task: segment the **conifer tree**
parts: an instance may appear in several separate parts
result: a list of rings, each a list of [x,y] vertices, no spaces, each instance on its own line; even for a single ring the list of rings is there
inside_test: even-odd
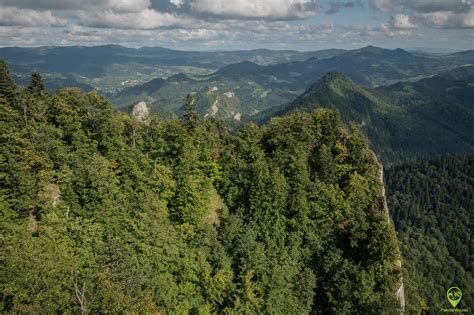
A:
[[[15,101],[16,95],[16,87],[11,78],[10,73],[6,64],[4,60],[0,58],[0,94],[3,94],[6,100],[11,103]]]
[[[31,79],[30,83],[27,88],[33,95],[41,95],[46,91],[44,81],[40,73],[36,71],[33,71],[31,75]]]
[[[197,119],[197,115],[195,111],[196,103],[193,97],[189,92],[186,96],[185,101],[185,107],[184,120],[186,125],[188,129],[192,129],[195,127]]]

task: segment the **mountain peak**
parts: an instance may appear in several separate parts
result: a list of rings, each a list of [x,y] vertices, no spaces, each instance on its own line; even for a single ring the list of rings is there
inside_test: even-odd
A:
[[[412,55],[404,49],[398,48],[391,50],[370,45],[365,47],[355,50],[355,52],[361,52],[373,54],[377,54],[385,56],[398,57],[407,56]]]
[[[371,45],[367,45],[369,46],[366,46],[362,48],[358,49],[359,51],[374,52],[378,52],[387,51],[387,49],[382,48]]]
[[[371,114],[378,111],[384,106],[383,102],[368,90],[357,84],[345,75],[337,71],[329,71],[294,101],[281,111],[283,113],[291,111],[296,109],[306,111],[312,111],[316,108],[323,107],[335,109],[344,114],[344,121],[348,122],[352,121],[359,122],[366,121]]]
[[[352,81],[351,79],[342,73],[336,70],[331,70],[322,76],[319,81],[323,82],[327,82],[337,80]]]
[[[335,85],[340,86],[354,86],[355,84],[351,79],[342,73],[333,69],[325,74],[308,89],[311,90],[317,89],[319,90],[324,88],[325,89],[334,87]]]

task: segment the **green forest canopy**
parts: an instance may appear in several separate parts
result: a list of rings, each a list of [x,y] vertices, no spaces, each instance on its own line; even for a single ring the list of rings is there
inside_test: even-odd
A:
[[[295,113],[275,119],[260,127],[252,124],[231,135],[224,124],[216,120],[198,118],[189,99],[186,115],[180,120],[162,120],[152,116],[147,125],[113,109],[111,103],[94,92],[85,94],[76,89],[64,89],[54,93],[45,92],[40,75],[34,74],[30,86],[22,90],[12,83],[6,65],[0,62],[0,179],[0,310],[4,312],[50,313],[147,312],[204,314],[213,313],[343,314],[347,313],[378,314],[396,311],[395,292],[399,286],[398,248],[396,236],[384,212],[377,164],[360,131],[355,128],[348,133],[335,111],[318,110],[311,114]]]
[[[474,156],[449,156],[414,162],[410,162],[388,169],[386,173],[386,181],[388,188],[388,203],[392,212],[401,243],[402,256],[405,260],[404,281],[407,298],[407,311],[412,312],[428,311],[437,313],[441,307],[448,308],[450,304],[446,298],[446,290],[455,285],[463,290],[463,298],[458,307],[474,309],[474,280],[472,275],[474,263],[474,241],[471,235],[473,230],[474,214]]]

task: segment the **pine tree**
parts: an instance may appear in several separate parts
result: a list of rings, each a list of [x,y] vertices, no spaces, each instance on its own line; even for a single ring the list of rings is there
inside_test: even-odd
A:
[[[185,101],[185,107],[184,120],[188,130],[194,129],[196,125],[197,119],[197,115],[195,111],[196,103],[193,97],[189,92],[186,96]]]
[[[5,98],[8,102],[12,103],[15,101],[16,97],[16,87],[11,78],[10,73],[6,64],[4,60],[0,58],[0,94],[3,94]]]
[[[42,77],[39,72],[35,71],[31,73],[31,79],[30,83],[27,88],[33,95],[41,95],[46,91],[44,82]]]

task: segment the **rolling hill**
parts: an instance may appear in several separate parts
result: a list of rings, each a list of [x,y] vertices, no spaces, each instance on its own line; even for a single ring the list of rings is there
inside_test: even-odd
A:
[[[209,74],[226,65],[247,60],[264,65],[313,58],[329,58],[345,51],[344,50],[332,49],[317,51],[301,52],[288,50],[280,51],[261,49],[242,51],[181,51],[158,47],[128,48],[116,45],[106,45],[90,47],[81,46],[24,48],[16,47],[10,47],[0,48],[0,58],[5,59],[13,73],[18,77],[26,80],[32,70],[38,70],[47,78],[75,79],[79,82],[90,85],[104,93],[115,93],[121,89],[143,83],[158,77],[165,78],[181,72],[198,75]],[[17,83],[23,83],[20,79]]]
[[[390,84],[401,81],[413,81],[428,77],[465,64],[474,53],[470,51],[458,54],[437,56],[413,54],[401,49],[389,50],[370,46],[355,50],[342,52],[334,56],[322,59],[310,58],[304,61],[294,61],[269,65],[261,65],[248,61],[227,65],[208,75],[191,75],[177,84],[174,80],[168,80],[157,86],[152,84],[144,83],[143,88],[137,87],[125,89],[113,97],[114,102],[122,107],[145,99],[152,107],[163,106],[172,111],[179,111],[183,103],[184,96],[189,92],[196,93],[201,101],[198,105],[199,112],[204,115],[212,114],[225,119],[233,119],[238,112],[242,116],[251,115],[290,103],[326,73],[335,70],[341,71],[355,82],[367,87],[373,87]],[[213,92],[212,97],[208,97],[209,91]],[[215,112],[215,106],[221,109]],[[137,94],[137,89],[144,92]]]

